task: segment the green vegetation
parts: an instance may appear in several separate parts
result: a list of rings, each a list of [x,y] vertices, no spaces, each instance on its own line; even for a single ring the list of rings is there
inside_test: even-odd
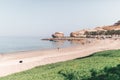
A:
[[[115,36],[119,37],[117,36],[120,36],[120,30],[109,30],[105,31],[95,31],[87,32],[86,30],[85,35],[87,35],[87,37],[94,36],[102,36],[103,35],[111,37]]]
[[[110,50],[108,51],[98,52],[88,57],[84,58],[77,59],[69,61],[57,63],[55,64],[51,64],[43,66],[36,67],[30,70],[29,70],[22,72],[14,74],[4,77],[0,78],[0,80],[120,80],[120,50]]]
[[[120,80],[120,65],[115,66],[117,67],[106,67],[102,70],[99,71],[99,72],[95,70],[91,70],[91,77],[86,77],[81,80]]]

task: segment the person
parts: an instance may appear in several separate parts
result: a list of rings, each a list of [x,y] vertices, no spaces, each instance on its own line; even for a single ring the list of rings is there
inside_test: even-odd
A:
[[[58,46],[57,50],[58,48],[58,52],[60,48]]]

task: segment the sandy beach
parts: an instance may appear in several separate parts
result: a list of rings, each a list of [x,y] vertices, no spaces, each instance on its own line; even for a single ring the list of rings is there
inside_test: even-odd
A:
[[[56,47],[56,49],[48,50],[38,51],[40,50],[36,51],[33,51],[19,52],[8,54],[1,54],[0,57],[0,77],[12,74],[13,73],[14,73],[26,70],[33,68],[37,66],[48,64],[59,62],[70,60],[77,58],[88,56],[94,53],[95,52],[107,50],[118,49],[120,49],[120,41],[118,38],[117,40],[113,39],[109,39],[99,40],[95,39],[92,43],[81,45],[83,46],[78,46],[66,48],[57,49]],[[24,61],[21,63],[19,63],[20,60]]]

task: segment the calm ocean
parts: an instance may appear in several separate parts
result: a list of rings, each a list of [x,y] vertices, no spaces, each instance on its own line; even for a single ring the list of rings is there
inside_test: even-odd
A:
[[[75,44],[71,44],[71,43],[67,41],[63,42],[57,42],[49,41],[45,41],[41,40],[41,37],[0,37],[0,53],[4,53],[15,52],[22,51],[37,50],[52,49],[54,48],[61,47],[61,48],[66,47],[72,46]]]

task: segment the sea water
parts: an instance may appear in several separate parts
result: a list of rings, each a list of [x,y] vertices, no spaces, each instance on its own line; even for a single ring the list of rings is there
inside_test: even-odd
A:
[[[24,51],[37,50],[41,50],[50,49],[59,48],[57,47],[62,48],[71,46],[75,45],[70,43],[72,42],[66,41],[55,41],[57,42],[51,41],[46,41],[40,40],[44,37],[0,37],[0,53],[8,53],[15,52]]]

